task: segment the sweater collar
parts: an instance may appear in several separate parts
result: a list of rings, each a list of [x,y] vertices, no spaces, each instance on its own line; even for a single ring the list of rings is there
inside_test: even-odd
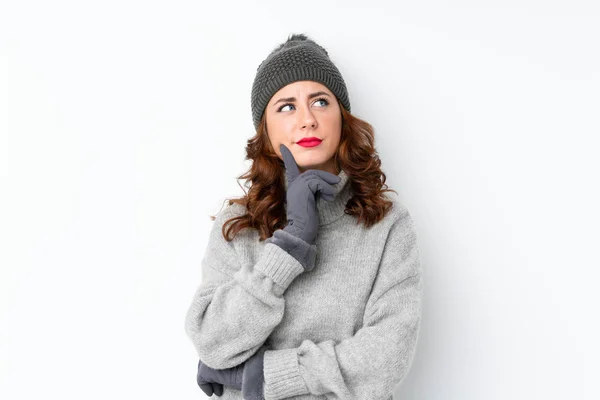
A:
[[[346,207],[346,204],[352,196],[350,180],[343,168],[337,176],[341,179],[337,184],[333,184],[335,200],[329,201],[323,199],[319,196],[317,200],[317,206],[319,217],[319,225],[326,225],[336,220],[343,215]],[[284,172],[284,186],[287,192],[288,183],[287,176]]]

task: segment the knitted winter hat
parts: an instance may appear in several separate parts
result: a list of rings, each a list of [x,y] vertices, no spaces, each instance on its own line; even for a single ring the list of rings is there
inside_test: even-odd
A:
[[[345,83],[340,72],[330,59],[326,50],[304,34],[291,34],[286,41],[273,50],[262,63],[258,66],[251,93],[251,105],[254,127],[257,129],[264,111],[272,96],[280,89],[290,83],[303,80],[309,80],[318,82],[326,86],[339,100],[347,111],[350,112],[350,103]]]

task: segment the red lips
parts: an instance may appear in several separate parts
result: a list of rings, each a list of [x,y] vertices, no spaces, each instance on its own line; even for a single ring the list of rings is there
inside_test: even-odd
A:
[[[306,137],[308,138],[303,138],[297,142],[298,144],[307,141],[320,141],[322,140],[316,137]]]
[[[322,140],[316,137],[306,137],[308,138],[303,138],[296,143],[304,147],[312,147],[316,146],[320,144]]]

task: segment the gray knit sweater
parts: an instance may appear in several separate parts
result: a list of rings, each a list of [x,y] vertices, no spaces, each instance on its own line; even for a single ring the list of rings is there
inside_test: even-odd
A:
[[[339,175],[342,179],[335,185],[336,197],[334,203],[317,198],[320,223],[316,244],[317,254],[314,268],[306,272],[298,261],[275,244],[260,242],[256,229],[244,229],[229,243],[222,237],[221,228],[227,219],[245,213],[244,207],[236,204],[226,206],[214,222],[201,264],[201,280],[186,316],[185,329],[197,352],[198,357],[209,367],[222,369],[234,367],[249,359],[263,344],[269,348],[264,355],[264,395],[266,400],[297,399],[390,400],[394,390],[407,374],[414,358],[420,327],[422,299],[422,270],[414,224],[407,208],[400,203],[395,195],[391,196],[394,206],[384,219],[367,229],[355,217],[344,213],[345,205],[352,194],[348,177],[342,169]],[[242,392],[225,386],[221,400],[242,399]]]

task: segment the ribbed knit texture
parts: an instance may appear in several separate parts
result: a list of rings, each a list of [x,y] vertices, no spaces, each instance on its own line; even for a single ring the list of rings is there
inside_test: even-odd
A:
[[[185,329],[195,348],[198,356],[209,367],[220,369],[233,367],[246,361],[266,342],[270,349],[264,353],[264,395],[266,400],[286,399],[295,395],[294,399],[390,400],[393,391],[407,375],[416,351],[420,326],[422,297],[422,272],[416,235],[412,219],[408,211],[395,196],[389,196],[395,205],[382,221],[367,229],[352,216],[344,214],[345,203],[351,197],[350,182],[342,170],[333,203],[318,199],[320,225],[316,243],[317,249],[316,263],[312,271],[304,271],[299,262],[275,244],[260,242],[256,229],[243,229],[231,243],[222,238],[221,228],[226,220],[244,213],[243,207],[236,204],[226,207],[215,220],[201,265],[201,281],[186,315]],[[241,391],[225,386],[222,400],[242,399]]]
[[[349,112],[351,111],[350,100],[345,82],[338,68],[330,59],[327,51],[313,40],[302,34],[291,34],[287,41],[281,44],[268,55],[261,63],[257,69],[251,92],[251,108],[254,127],[257,128],[266,106],[274,94],[283,87],[295,81],[309,80],[321,83],[329,89]]]

